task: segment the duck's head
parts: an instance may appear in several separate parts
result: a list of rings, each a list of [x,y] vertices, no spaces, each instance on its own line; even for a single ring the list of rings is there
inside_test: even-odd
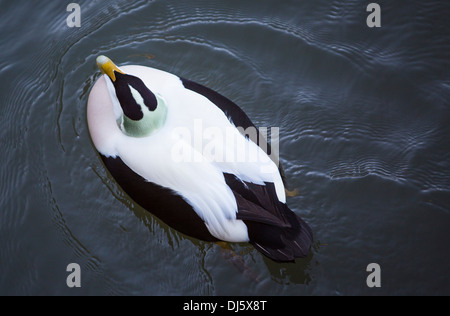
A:
[[[102,73],[105,75],[109,93],[113,104],[118,125],[124,134],[134,137],[145,137],[157,131],[163,126],[166,119],[167,112],[167,108],[162,97],[152,92],[144,83],[141,79],[135,76],[127,74],[116,66],[108,57],[102,55],[97,58],[97,64]]]

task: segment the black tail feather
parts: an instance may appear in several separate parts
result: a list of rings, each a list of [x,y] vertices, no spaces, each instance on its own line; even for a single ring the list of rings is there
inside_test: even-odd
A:
[[[292,215],[290,217],[293,221],[293,225],[288,228],[278,227],[256,222],[244,221],[248,228],[250,243],[259,251],[271,259],[278,262],[290,262],[295,261],[296,258],[303,258],[307,256],[310,250],[313,239],[313,234],[311,229],[308,224],[290,210],[288,208]]]
[[[224,174],[227,183],[234,193],[238,207],[237,219],[243,220],[247,227],[249,236],[250,242],[258,251],[275,261],[282,262],[289,262],[293,261],[297,258],[303,258],[307,256],[311,247],[313,236],[312,231],[308,224],[287,207],[287,205],[279,201],[273,183],[266,183],[263,185],[259,185],[242,181],[234,175],[228,174]]]

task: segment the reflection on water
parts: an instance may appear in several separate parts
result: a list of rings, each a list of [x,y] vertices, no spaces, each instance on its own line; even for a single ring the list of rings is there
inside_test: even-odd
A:
[[[1,1],[0,84],[0,140],[3,153],[0,157],[0,260],[2,267],[0,294],[44,294],[253,295],[372,294],[365,284],[367,263],[380,263],[385,281],[377,294],[450,294],[450,281],[446,263],[449,255],[450,193],[449,109],[450,89],[448,52],[450,48],[447,23],[448,3],[441,1],[411,1],[407,5],[379,1],[382,12],[382,28],[371,29],[366,26],[366,5],[358,1],[231,1],[115,1],[78,1],[81,8],[81,28],[68,28],[66,5],[53,1],[30,3]],[[278,264],[264,258],[249,245],[233,244],[230,249],[188,238],[172,230],[133,203],[106,172],[90,141],[86,120],[86,105],[89,92],[99,74],[94,60],[101,53],[123,64],[140,64],[165,70],[211,87],[239,104],[258,126],[280,126],[280,154],[290,190],[298,189],[299,195],[288,198],[288,205],[311,225],[316,239],[312,255],[293,264]],[[82,271],[82,288],[76,293],[67,289],[65,267],[72,262],[80,263]]]

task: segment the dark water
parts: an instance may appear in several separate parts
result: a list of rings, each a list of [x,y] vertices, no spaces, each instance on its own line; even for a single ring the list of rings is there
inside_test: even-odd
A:
[[[366,24],[368,1],[252,1],[81,1],[81,28],[69,28],[66,23],[68,1],[20,1],[0,1],[0,220],[0,295],[144,294],[149,295],[391,295],[450,294],[450,60],[449,1],[380,1],[382,28],[369,28]],[[316,238],[311,256],[294,264],[278,264],[267,261],[251,247],[242,243],[232,247],[241,257],[236,265],[217,245],[191,240],[173,231],[130,201],[106,172],[91,143],[86,122],[86,105],[90,88],[99,76],[94,59],[101,53],[122,64],[140,64],[162,69],[207,85],[238,103],[258,126],[280,126],[280,153],[291,190],[297,188],[301,194],[287,199],[291,208],[311,225]],[[81,265],[81,289],[69,289],[66,284],[68,263]],[[382,288],[368,288],[366,283],[368,263],[380,264]]]

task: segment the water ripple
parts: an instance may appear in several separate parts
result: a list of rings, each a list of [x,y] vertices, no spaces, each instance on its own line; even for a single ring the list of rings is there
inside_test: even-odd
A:
[[[407,245],[412,232],[402,227],[418,227],[403,211],[407,208],[433,211],[444,222],[450,208],[448,175],[450,169],[448,103],[450,88],[448,73],[448,29],[441,13],[448,9],[445,3],[412,1],[402,14],[398,15],[398,5],[392,2],[383,5],[383,28],[379,30],[365,27],[365,5],[358,1],[299,1],[268,2],[161,1],[118,1],[104,2],[81,0],[82,28],[69,29],[65,24],[66,8],[57,2],[16,5],[12,2],[2,2],[2,34],[0,68],[2,89],[0,116],[2,149],[0,177],[1,235],[3,242],[0,257],[6,272],[0,278],[2,289],[16,282],[13,292],[31,294],[54,271],[46,265],[54,259],[79,261],[85,274],[84,293],[125,294],[198,294],[321,293],[330,293],[339,289],[326,282],[339,282],[347,270],[348,246],[365,260],[382,257],[389,261],[389,253],[401,254],[400,260],[413,263],[417,247]],[[292,265],[292,270],[276,264],[267,264],[249,248],[236,246],[269,287],[247,285],[248,281],[221,258],[216,247],[183,237],[135,205],[106,172],[92,146],[86,124],[86,104],[90,89],[99,75],[94,61],[98,54],[108,54],[119,63],[148,65],[182,75],[216,89],[243,107],[258,126],[280,126],[281,156],[290,185],[300,187],[301,196],[290,198],[290,207],[309,219],[319,240],[330,241],[330,247],[315,247],[316,266],[307,261]],[[373,207],[395,209],[385,222],[373,215],[380,211]],[[423,244],[439,245],[436,234],[428,234],[422,229]],[[14,17],[23,15],[23,6],[31,12],[26,23]],[[53,250],[48,246],[55,237],[63,244]],[[435,229],[439,224],[431,216],[424,221]],[[446,267],[423,264],[428,269]],[[388,206],[383,198],[392,198]],[[348,285],[355,285],[350,275]],[[357,198],[363,191],[366,199]],[[327,270],[327,278],[319,278]],[[338,271],[330,279],[330,271]],[[68,258],[59,258],[64,251]]]

